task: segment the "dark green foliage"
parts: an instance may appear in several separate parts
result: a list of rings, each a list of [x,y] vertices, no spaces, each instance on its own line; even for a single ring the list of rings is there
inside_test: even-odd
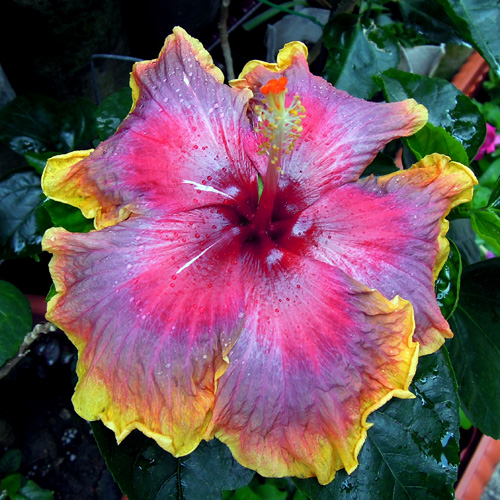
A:
[[[121,444],[117,446],[114,434],[99,422],[93,422],[92,427],[100,449],[113,476],[130,500],[220,500],[222,491],[235,489],[246,485],[252,479],[254,472],[244,468],[234,460],[228,448],[217,440],[201,443],[196,450],[186,457],[176,458],[158,446],[155,442],[136,431],[126,438]]]
[[[459,304],[449,322],[456,337],[447,342],[458,383],[461,406],[469,420],[484,433],[496,439],[500,438],[500,400],[498,396],[500,392],[500,258],[494,258],[472,265],[465,269],[462,275]]]
[[[294,480],[295,484],[313,500],[374,500],[399,500],[403,498],[415,500],[442,499],[453,499],[458,463],[458,435],[459,418],[456,383],[447,351],[443,348],[435,354],[420,358],[417,373],[410,389],[417,397],[412,400],[393,399],[369,417],[368,421],[374,424],[360,453],[358,467],[350,476],[343,470],[339,471],[333,482],[326,486],[320,486],[316,479]]]

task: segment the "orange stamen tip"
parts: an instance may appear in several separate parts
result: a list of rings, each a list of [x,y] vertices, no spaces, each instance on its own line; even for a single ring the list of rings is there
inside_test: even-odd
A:
[[[263,85],[261,88],[261,92],[266,95],[270,93],[278,94],[286,90],[286,86],[288,82],[287,77],[281,77],[278,79],[273,79],[269,80],[267,84]]]

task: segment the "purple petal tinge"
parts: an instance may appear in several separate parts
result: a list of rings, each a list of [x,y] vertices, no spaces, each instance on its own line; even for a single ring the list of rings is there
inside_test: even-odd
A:
[[[220,438],[242,464],[268,476],[316,477],[324,484],[332,480],[339,468],[353,472],[368,429],[367,416],[394,396],[407,399],[419,352],[432,353],[452,334],[438,308],[432,284],[448,255],[446,215],[453,206],[470,200],[475,179],[470,170],[442,155],[430,155],[408,170],[377,178],[359,179],[362,172],[384,145],[396,138],[413,134],[426,123],[427,111],[413,100],[389,104],[368,102],[349,96],[308,71],[305,46],[294,41],[281,51],[276,65],[252,60],[229,88],[202,45],[177,27],[156,60],[135,64],[131,80],[133,107],[116,133],[93,150],[75,152],[50,159],[42,177],[43,190],[50,198],[73,205],[95,221],[96,230],[82,235],[54,227],[44,235],[44,249],[54,254],[50,266],[57,293],[49,302],[47,318],[62,328],[79,349],[78,382],[73,401],[78,414],[89,420],[101,419],[122,440],[134,429],[139,429],[177,457],[190,453],[203,439]]]

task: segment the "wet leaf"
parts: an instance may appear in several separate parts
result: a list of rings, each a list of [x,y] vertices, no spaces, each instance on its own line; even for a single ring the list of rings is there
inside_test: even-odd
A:
[[[28,300],[20,290],[10,283],[0,279],[0,367],[16,355],[26,335],[31,331],[32,321],[31,308]],[[3,465],[5,458],[5,454],[1,462]]]
[[[37,217],[43,198],[39,175],[32,171],[16,172],[0,182],[0,258],[11,258],[37,255],[41,250],[40,244],[42,237],[38,227]]]
[[[87,232],[94,229],[93,219],[88,219],[84,217],[80,209],[67,204],[58,202],[47,198],[43,204],[43,208],[47,211],[54,226],[58,227],[62,227],[71,232]]]
[[[471,215],[471,225],[474,230],[482,239],[496,251],[500,252],[500,210],[487,208],[489,209],[481,209],[473,211]]]
[[[398,65],[399,59],[399,49],[396,40],[382,29],[368,20],[360,22],[357,16],[346,14],[335,17],[325,28],[323,40],[329,52],[329,57],[325,69],[325,78],[337,88],[344,90],[357,97],[367,99],[372,97],[379,88],[373,81],[371,77]]]
[[[450,240],[450,252],[448,258],[440,272],[435,284],[435,288],[438,305],[440,306],[443,316],[447,319],[452,315],[458,303],[459,298],[461,271],[462,273],[462,265],[460,253],[454,242]]]
[[[425,0],[399,0],[398,4],[400,9],[406,26],[410,26],[422,33],[431,41],[435,43],[461,43],[462,39],[449,18],[444,11],[443,7],[436,2]]]
[[[97,129],[101,142],[115,133],[120,124],[130,111],[132,104],[131,88],[126,88],[114,93],[105,99],[98,108],[96,114]]]
[[[220,500],[223,490],[230,490],[245,486],[252,478],[255,473],[239,465],[233,458],[228,448],[218,440],[204,441],[188,456],[176,458],[158,446],[154,441],[135,431],[117,446],[114,434],[100,422],[92,422],[92,426],[96,440],[109,468],[118,484],[130,500]]]
[[[430,78],[391,69],[374,78],[382,88],[386,99],[390,102],[413,98],[428,109],[429,115],[429,123],[435,126],[444,128],[447,132],[461,143],[465,150],[470,161],[475,157],[486,136],[486,124],[483,116],[475,104],[454,86],[450,82],[436,78]]]
[[[367,439],[360,452],[358,468],[349,476],[344,470],[339,471],[333,482],[321,487],[315,479],[294,480],[295,484],[313,500],[374,500],[399,500],[403,498],[409,500],[454,499],[454,483],[457,477],[458,455],[459,417],[457,390],[452,368],[446,349],[441,348],[437,353],[420,358],[417,373],[410,389],[417,397],[412,400],[393,399],[368,418],[375,425],[369,430]]]
[[[458,383],[461,406],[469,420],[484,433],[498,439],[500,438],[500,360],[500,258],[494,258],[466,267],[462,275],[460,297],[457,308],[449,322],[455,337],[447,342]]]
[[[412,136],[406,139],[406,143],[415,155],[417,161],[428,155],[436,152],[449,156],[452,160],[463,164],[468,165],[469,159],[465,150],[460,141],[451,136],[445,129],[433,125],[428,122],[422,129]]]
[[[496,73],[500,75],[500,39],[498,36],[498,27],[500,24],[500,12],[499,5],[497,0],[438,0],[438,3],[442,5],[448,15],[457,27],[464,38],[473,45],[476,50],[484,57],[490,66]]]
[[[20,154],[31,152],[39,153],[49,151],[68,152],[88,143],[97,135],[95,127],[94,111],[95,107],[91,102],[81,99],[72,105],[60,102],[51,98],[37,95],[18,96],[0,111],[0,141],[4,142],[10,146],[12,150]]]

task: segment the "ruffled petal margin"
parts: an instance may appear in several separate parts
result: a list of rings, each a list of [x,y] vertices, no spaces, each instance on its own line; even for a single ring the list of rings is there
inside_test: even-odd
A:
[[[239,79],[230,83],[237,88],[249,88],[253,93],[252,105],[263,103],[264,97],[259,88],[271,79],[284,75],[288,81],[288,103],[298,94],[305,109],[305,117],[302,121],[303,130],[291,153],[282,157],[284,175],[280,177],[280,189],[284,199],[295,199],[298,211],[315,202],[324,193],[347,182],[356,181],[380,150],[389,142],[399,137],[412,135],[426,124],[428,116],[427,109],[412,99],[394,103],[375,103],[353,97],[343,91],[336,89],[327,81],[310,73],[307,61],[307,48],[299,42],[291,42],[280,51],[277,64],[264,63],[260,61],[252,61],[246,65]]]
[[[180,28],[175,28],[173,34],[168,37],[158,59],[134,64],[131,80],[133,103],[132,109],[115,134],[92,151],[70,153],[49,160],[42,179],[43,188],[48,196],[80,208],[87,217],[95,217],[95,224],[98,229],[116,224],[131,214],[143,214],[153,210],[173,213],[215,204],[230,204],[236,206],[243,215],[258,202],[257,170],[253,162],[263,160],[256,155],[258,141],[246,113],[251,93],[248,89],[238,90],[223,84],[223,76],[201,44]]]
[[[333,479],[337,470],[345,467],[349,474],[356,468],[358,454],[366,438],[368,416],[392,397],[408,398],[413,397],[408,388],[415,371],[418,357],[418,344],[411,340],[414,326],[411,304],[397,297],[390,302],[380,294],[361,285],[334,267],[275,249],[270,252],[264,262],[249,257],[245,264],[246,318],[243,332],[229,355],[229,367],[220,380],[211,426],[211,433],[227,444],[238,461],[266,476],[316,477],[324,485]],[[264,276],[262,280],[256,279],[253,266],[258,266]]]
[[[101,420],[115,432],[119,443],[135,428],[154,439],[165,449],[177,456],[190,453],[204,436],[214,402],[217,381],[227,368],[227,355],[243,327],[244,298],[237,259],[239,254],[238,232],[221,211],[211,208],[159,219],[145,221],[135,216],[115,226],[84,234],[70,233],[60,228],[50,229],[44,236],[43,247],[54,254],[50,264],[51,273],[58,293],[49,301],[47,318],[65,331],[79,351],[77,370],[79,379],[73,400],[77,413],[87,420]]]
[[[435,352],[452,333],[437,304],[434,291],[434,283],[449,254],[449,243],[446,237],[449,225],[445,217],[454,206],[471,200],[476,179],[471,170],[443,155],[433,153],[408,169],[377,178],[372,177],[344,185],[331,191],[317,203],[301,213],[292,230],[281,242],[286,248],[300,249],[309,256],[339,268],[358,281],[381,292],[388,300],[397,295],[413,303],[416,326],[414,339],[419,342],[421,355]]]

